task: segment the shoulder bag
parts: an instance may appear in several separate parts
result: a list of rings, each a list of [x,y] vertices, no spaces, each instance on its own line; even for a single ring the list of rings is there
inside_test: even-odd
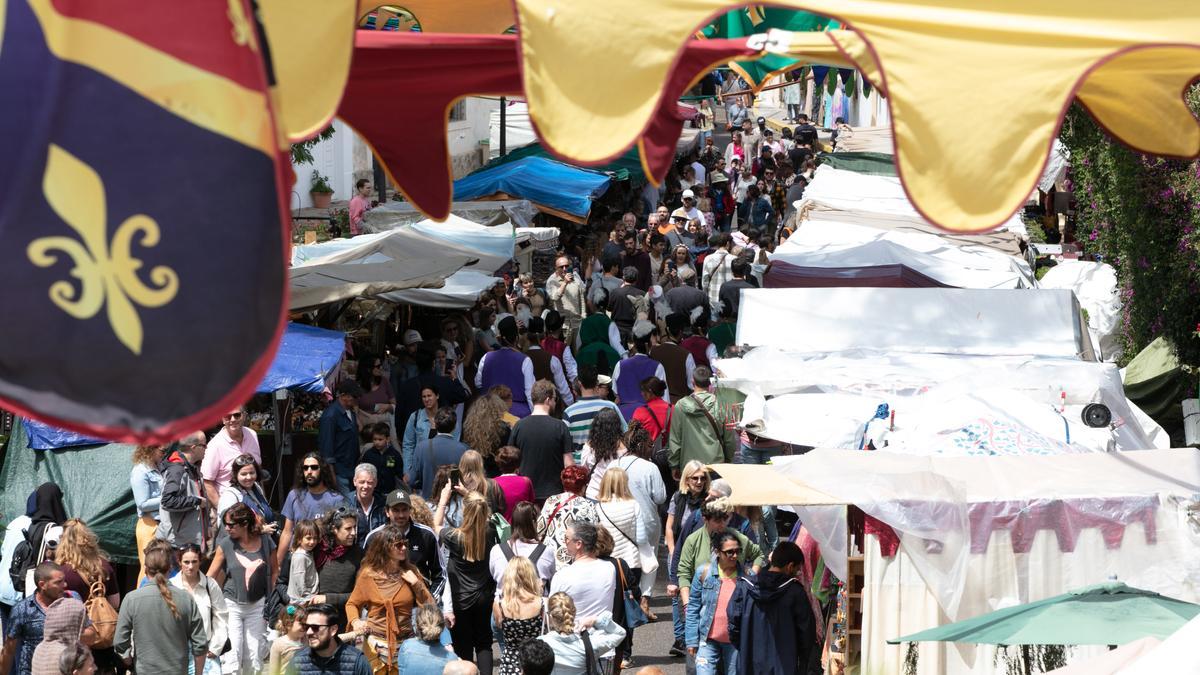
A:
[[[689,394],[689,398],[692,398],[708,420],[713,429],[717,441],[722,443],[723,437],[722,428],[704,405],[702,401],[694,394]]]
[[[580,637],[583,643],[585,652],[585,675],[604,675],[604,671],[599,661],[592,645],[588,631],[585,629],[580,633]]]
[[[613,563],[616,568],[619,583],[617,590],[621,597],[624,609],[624,626],[628,631],[649,623],[648,618],[642,609],[639,601],[632,589],[628,587],[624,573],[622,561],[613,558]]]

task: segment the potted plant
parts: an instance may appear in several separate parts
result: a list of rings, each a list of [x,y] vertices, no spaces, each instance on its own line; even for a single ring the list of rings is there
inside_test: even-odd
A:
[[[328,182],[328,177],[321,175],[318,170],[313,170],[310,189],[310,195],[314,208],[329,208],[334,191],[330,186]]]

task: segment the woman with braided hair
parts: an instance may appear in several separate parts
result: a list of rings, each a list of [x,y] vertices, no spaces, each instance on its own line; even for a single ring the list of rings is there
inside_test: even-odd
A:
[[[149,549],[145,555],[145,572],[149,583],[129,593],[121,604],[114,641],[116,650],[141,673],[187,673],[190,665],[196,673],[202,673],[209,646],[201,614],[191,596],[186,590],[169,585],[167,579],[171,566],[170,553],[161,549]]]
[[[587,670],[587,648],[589,643],[596,660],[606,656],[625,638],[625,630],[612,619],[611,612],[606,611],[595,617],[590,617],[576,623],[576,605],[568,594],[560,592],[551,595],[547,600],[548,632],[537,638],[550,646],[555,655],[553,675],[583,675]]]

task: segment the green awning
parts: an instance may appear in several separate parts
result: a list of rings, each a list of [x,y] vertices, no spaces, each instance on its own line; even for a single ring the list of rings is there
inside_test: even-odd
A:
[[[759,6],[758,5],[729,11],[701,31],[704,38],[738,39],[775,29],[797,32],[821,31],[838,28],[840,24],[830,19],[806,12]],[[733,62],[732,67],[746,77],[752,86],[757,86],[774,74],[790,68],[797,63],[797,59],[773,54],[769,54],[759,59]]]
[[[868,175],[873,175],[895,177],[897,174],[893,155],[873,152],[842,152],[838,153],[822,153],[820,157],[822,164],[837,169],[850,171]]]

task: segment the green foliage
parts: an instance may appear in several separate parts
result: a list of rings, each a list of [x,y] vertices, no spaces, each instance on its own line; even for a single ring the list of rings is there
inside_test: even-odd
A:
[[[312,173],[311,179],[310,192],[319,193],[333,193],[334,191],[328,183],[329,180],[327,176],[321,175],[319,171],[315,170]]]
[[[1195,337],[1200,318],[1200,201],[1200,162],[1166,159],[1139,154],[1108,137],[1082,108],[1075,104],[1068,113],[1060,135],[1071,154],[1071,180],[1077,206],[1077,237],[1087,254],[1097,254],[1116,269],[1123,308],[1121,331],[1127,357],[1131,357],[1160,335],[1174,347],[1182,364],[1200,365],[1200,338]],[[1192,111],[1200,111],[1200,88],[1193,87],[1186,96]]]
[[[321,141],[331,138],[335,132],[334,127],[331,125],[320,132],[317,136],[312,139],[291,145],[291,154],[292,162],[297,165],[310,164],[314,162],[314,158],[311,151],[314,146]]]

